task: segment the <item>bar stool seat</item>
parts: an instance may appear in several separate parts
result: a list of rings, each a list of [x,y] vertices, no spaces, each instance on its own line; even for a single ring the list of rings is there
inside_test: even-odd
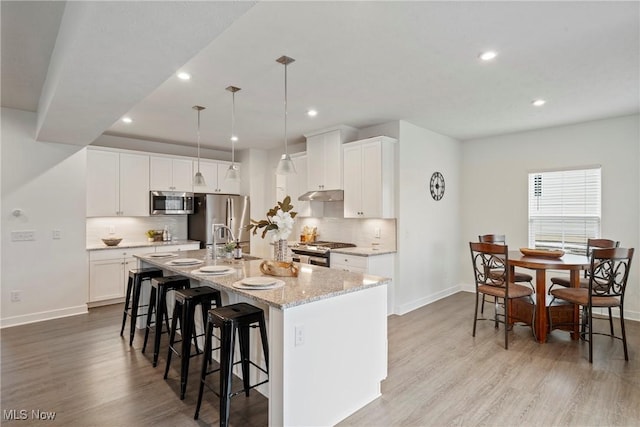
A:
[[[163,333],[163,320],[166,327],[166,333],[170,332],[168,313],[166,302],[167,292],[172,291],[190,288],[190,280],[184,276],[176,275],[152,278],[145,335],[142,351],[143,354],[146,350],[150,329],[155,329],[154,344],[153,367],[157,366],[161,341],[161,336]],[[153,325],[150,318],[155,310],[155,322]]]
[[[208,366],[210,362],[207,357],[203,358],[199,392],[194,418],[198,419],[205,385],[211,389],[205,382],[207,375],[220,371],[219,391],[220,407],[220,426],[228,427],[229,422],[230,398],[243,392],[248,396],[250,389],[268,382],[269,355],[264,310],[246,303],[238,303],[209,310],[208,315],[207,329],[205,335],[205,355],[211,354],[213,327],[221,328],[220,335],[221,344],[220,351],[220,368],[208,371]],[[264,369],[250,360],[250,343],[249,330],[253,327],[259,327],[266,368]],[[232,387],[233,366],[239,363],[242,365],[243,389],[237,392],[232,392]],[[267,375],[267,379],[251,386],[249,380],[250,373],[250,364]],[[233,363],[236,331],[238,332],[240,352],[241,356],[240,361]]]
[[[212,303],[217,307],[221,307],[221,295],[219,291],[208,286],[204,286],[194,288],[179,290],[175,292],[175,303],[172,322],[164,379],[167,379],[173,352],[181,358],[180,381],[180,399],[183,400],[185,396],[188,377],[189,362],[191,357],[200,353],[196,346],[196,354],[191,355],[191,344],[190,339],[185,338],[193,334],[195,338],[202,335],[195,334],[195,309],[197,305],[201,305],[202,315],[202,324],[204,329],[206,322],[206,313],[211,309]],[[177,351],[175,338],[178,319],[180,319],[181,333],[182,337],[179,341],[181,344],[181,350]]]
[[[139,309],[145,307],[150,307],[147,305],[140,305],[141,289],[143,281],[163,276],[162,270],[155,268],[130,269],[127,285],[125,302],[120,336],[123,336],[123,334],[127,318],[130,317],[130,328],[129,345],[132,345],[135,335],[136,318],[149,314],[147,313],[139,314]]]

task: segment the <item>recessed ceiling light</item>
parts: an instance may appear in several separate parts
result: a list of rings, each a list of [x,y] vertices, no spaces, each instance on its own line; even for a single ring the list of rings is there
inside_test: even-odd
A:
[[[537,99],[533,101],[532,100],[532,105],[537,106],[535,107],[543,106],[546,102],[546,100],[542,99]]]
[[[307,111],[307,115],[310,117],[314,117],[317,116],[318,113],[317,110],[311,109]]]
[[[182,80],[188,80],[192,77],[191,76],[189,73],[183,72],[179,72],[178,74],[177,72],[177,77],[181,79]]]
[[[129,117],[124,117],[120,120],[123,122],[128,124],[132,123],[133,120]]]
[[[233,136],[229,139],[234,142],[237,142],[238,141],[238,137],[234,135],[235,136]]]
[[[480,59],[484,61],[489,61],[493,59],[497,56],[497,53],[494,51],[488,51],[481,53],[479,56]]]

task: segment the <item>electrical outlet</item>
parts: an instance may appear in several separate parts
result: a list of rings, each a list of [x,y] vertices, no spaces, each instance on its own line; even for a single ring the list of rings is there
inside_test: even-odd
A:
[[[111,234],[115,234],[115,227],[114,225],[110,225],[108,228],[108,233]]]
[[[376,229],[375,227],[374,234],[375,238],[378,238],[378,240],[381,236],[381,230],[378,226]]]
[[[15,290],[11,291],[11,302],[19,302],[21,301],[21,297],[22,291],[18,290]]]
[[[35,231],[33,230],[20,230],[16,231],[12,231],[11,234],[11,241],[34,241],[35,239]]]
[[[294,327],[295,341],[295,346],[300,346],[304,344],[304,326],[302,325],[295,325]]]
[[[52,232],[52,238],[56,240],[61,239],[61,230],[54,229]]]

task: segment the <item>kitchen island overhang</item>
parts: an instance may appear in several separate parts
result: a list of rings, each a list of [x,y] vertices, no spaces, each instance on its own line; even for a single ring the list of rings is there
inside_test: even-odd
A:
[[[168,265],[168,261],[146,256],[138,256],[143,264],[159,267],[168,272],[189,277],[195,287],[199,284],[213,287],[223,292],[223,303],[248,302],[264,309],[267,320],[270,356],[269,381],[260,391],[269,397],[269,426],[334,425],[381,395],[380,384],[387,374],[387,318],[386,301],[388,278],[330,269],[308,265],[302,265],[298,277],[280,277],[286,284],[281,288],[266,290],[246,290],[233,287],[233,283],[246,277],[261,276],[260,268],[261,260],[245,261],[206,260],[198,266],[184,267]],[[234,273],[224,276],[205,276],[197,274],[197,268],[214,263],[234,266]],[[204,259],[206,250],[180,252],[180,257]],[[259,345],[253,345],[252,352],[259,358]]]

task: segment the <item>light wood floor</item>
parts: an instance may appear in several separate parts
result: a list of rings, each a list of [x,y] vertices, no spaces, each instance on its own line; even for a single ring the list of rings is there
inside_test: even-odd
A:
[[[501,426],[639,426],[640,420],[640,323],[627,321],[630,361],[624,362],[621,342],[596,336],[594,364],[588,364],[586,343],[571,341],[567,332],[553,331],[545,345],[534,343],[529,327],[516,326],[510,334],[510,349],[504,351],[502,329],[496,331],[491,322],[479,322],[476,338],[471,337],[474,295],[459,293],[407,314],[389,317],[389,376],[383,383],[381,397],[342,422],[340,426],[413,426],[478,425]],[[217,398],[210,392],[206,395],[199,422],[193,420],[200,358],[193,359],[186,400],[178,399],[178,363],[173,362],[169,382],[162,379],[166,349],[162,351],[158,368],[151,367],[149,349],[146,355],[141,354],[142,334],[138,334],[132,348],[119,334],[122,305],[91,309],[90,314],[1,330],[2,361],[1,366],[1,410],[37,410],[57,412],[55,421],[2,421],[2,425],[122,426],[202,426],[219,424]],[[251,398],[235,397],[232,401],[231,424],[237,426],[261,426],[267,424],[267,400],[252,390]]]

